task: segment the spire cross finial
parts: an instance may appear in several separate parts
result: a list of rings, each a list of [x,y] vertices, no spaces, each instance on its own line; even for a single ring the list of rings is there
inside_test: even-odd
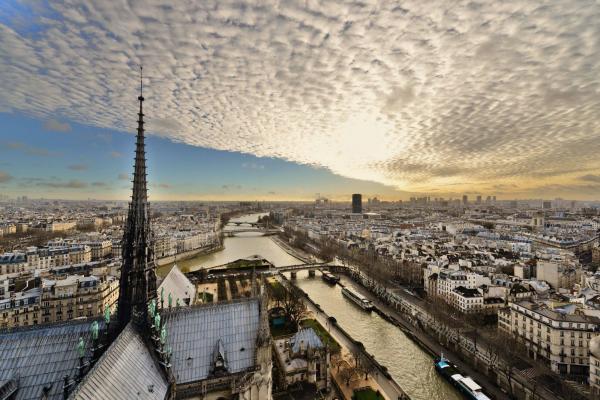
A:
[[[144,66],[140,65],[140,97],[143,97],[143,67]]]

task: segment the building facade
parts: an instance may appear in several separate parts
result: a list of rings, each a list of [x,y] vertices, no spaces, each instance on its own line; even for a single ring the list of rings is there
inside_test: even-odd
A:
[[[528,300],[509,304],[509,308],[499,312],[499,328],[506,331],[510,328],[508,332],[521,341],[527,346],[530,356],[543,361],[555,372],[575,379],[587,381],[590,372],[589,365],[589,344],[591,339],[598,335],[600,327],[600,319],[579,313],[574,307],[553,309],[544,304],[533,303]]]

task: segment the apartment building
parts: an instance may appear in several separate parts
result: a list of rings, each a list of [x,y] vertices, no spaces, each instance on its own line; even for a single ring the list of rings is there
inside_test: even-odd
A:
[[[17,226],[13,223],[0,223],[0,237],[7,235],[13,234],[17,232]]]
[[[553,289],[566,288],[572,288],[574,284],[579,283],[581,279],[582,270],[580,266],[574,263],[569,263],[562,261],[551,261],[539,260],[536,267],[536,276],[538,280],[546,281]]]
[[[75,229],[77,225],[75,221],[54,221],[50,222],[44,222],[36,226],[37,229],[48,232],[62,232],[71,230]]]
[[[449,302],[453,307],[461,312],[466,314],[482,312],[484,308],[484,299],[483,295],[479,290],[460,286],[452,291],[449,296]]]
[[[154,253],[157,258],[162,258],[171,256],[177,254],[177,240],[169,234],[163,234],[155,236],[154,243]]]
[[[12,294],[8,297],[0,300],[0,329],[36,325],[40,323],[40,312],[41,288],[34,288],[29,290]]]
[[[84,245],[70,245],[66,246],[54,246],[38,248],[39,247],[29,247],[26,252],[28,267],[30,270],[39,269],[49,269],[54,267],[72,264],[77,264],[89,262],[92,260],[92,256],[91,247]]]
[[[107,305],[114,310],[118,297],[118,278],[109,275],[103,278],[92,276],[71,275],[61,280],[44,280],[42,285],[43,289],[41,307],[42,323],[66,321],[80,317],[92,317],[102,315]]]
[[[590,386],[590,390],[592,395],[592,399],[596,399],[600,398],[600,335],[593,337],[590,341],[589,345],[590,355],[590,373],[588,382]]]
[[[112,257],[112,240],[106,239],[108,240],[97,240],[85,242],[85,244],[91,248],[91,260],[95,261],[104,259]]]
[[[27,258],[25,253],[17,252],[11,252],[9,253],[0,254],[0,275],[20,273],[26,271],[28,266]]]
[[[499,329],[506,331],[525,343],[529,351],[529,355],[535,359],[539,359],[546,363],[555,372],[583,381],[588,381],[590,370],[589,341],[600,333],[600,319],[586,315],[574,303],[558,307],[554,307],[545,303],[534,303],[526,300],[514,303],[510,303],[509,308],[499,311]]]
[[[63,279],[49,280],[45,279],[39,282],[39,286],[21,292],[11,293],[0,300],[0,329],[66,321],[82,317],[93,317],[102,316],[107,305],[113,312],[116,307],[118,296],[118,278],[109,275],[101,277],[95,276],[71,275]]]

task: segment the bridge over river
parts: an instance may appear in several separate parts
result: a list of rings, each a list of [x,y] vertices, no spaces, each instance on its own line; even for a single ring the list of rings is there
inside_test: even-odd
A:
[[[250,227],[246,229],[245,228],[239,229],[223,230],[224,235],[228,237],[235,237],[236,234],[243,233],[262,233],[262,236],[266,236],[273,235],[280,233],[282,231],[278,228],[265,229],[263,228],[254,228]]]

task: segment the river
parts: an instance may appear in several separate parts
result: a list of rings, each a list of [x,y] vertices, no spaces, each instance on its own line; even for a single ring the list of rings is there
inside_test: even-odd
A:
[[[455,389],[439,376],[434,369],[431,357],[419,347],[400,330],[390,323],[384,320],[374,312],[368,313],[364,311],[342,295],[340,286],[330,286],[320,279],[320,273],[314,278],[308,278],[308,273],[303,271],[297,274],[296,284],[306,292],[315,302],[319,304],[328,315],[335,317],[339,325],[343,328],[355,339],[363,343],[367,351],[375,356],[379,362],[387,367],[389,372],[412,400],[461,400],[462,398]],[[352,281],[343,276],[341,280],[344,285],[353,286]],[[355,286],[360,291],[362,290]]]
[[[388,367],[389,372],[413,400],[458,400],[463,399],[451,386],[438,376],[432,364],[432,359],[396,327],[384,320],[375,313],[366,313],[344,297],[339,286],[332,287],[326,284],[319,278],[308,278],[306,271],[300,271],[296,282],[315,302],[319,303],[326,313],[335,317],[339,324],[357,340],[363,343],[368,352],[374,355],[379,362]],[[219,265],[256,254],[265,258],[276,266],[283,266],[303,263],[301,261],[289,255],[268,237],[264,237],[259,233],[248,232],[224,239],[224,249],[208,255],[202,255],[176,263],[185,272]],[[240,229],[248,230],[247,226],[236,227],[235,222],[256,222],[260,214],[251,214],[231,220],[225,228],[226,231]],[[350,284],[347,278],[342,277],[343,284]]]
[[[264,237],[261,233],[257,232],[236,233],[236,236],[224,238],[224,250],[206,255],[201,255],[185,260],[181,260],[176,262],[180,269],[184,272],[189,272],[204,268],[208,268],[220,265],[253,255],[259,255],[265,258],[277,267],[298,264],[302,264],[302,262],[284,251],[268,237]],[[236,218],[232,218],[224,230],[226,232],[240,230],[249,230],[248,226],[243,226],[237,227],[234,222],[256,222],[260,216],[265,215],[264,213],[256,213]],[[169,264],[160,268],[159,273],[164,276],[173,264]]]

